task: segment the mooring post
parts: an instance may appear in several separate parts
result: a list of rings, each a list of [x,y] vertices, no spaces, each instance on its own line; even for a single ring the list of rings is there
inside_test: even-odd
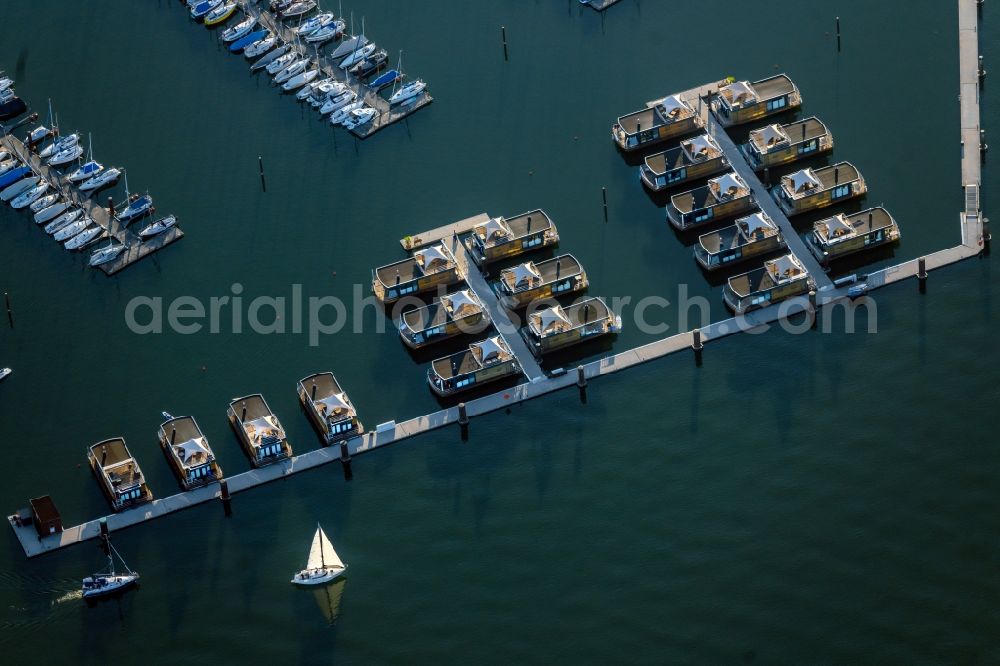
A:
[[[986,70],[984,66],[984,56],[979,54],[978,59],[978,76],[980,80],[980,84],[986,75]]]
[[[770,186],[770,178],[769,167],[765,167],[764,172],[764,180],[763,182],[766,188]]]
[[[109,529],[106,517],[102,517],[99,521],[100,535],[101,543],[103,550],[106,555],[110,555]]]
[[[810,289],[808,293],[809,309],[809,315],[811,318],[811,327],[815,328],[817,321],[817,293],[815,289]]]
[[[701,335],[701,332],[699,328],[692,329],[692,342],[691,346],[695,354],[696,366],[699,367],[702,365],[702,355],[704,347]]]
[[[841,40],[840,19],[838,15],[836,18],[836,29],[837,45],[837,49],[838,53],[841,52]]]
[[[351,465],[351,458],[347,441],[345,440],[341,440],[340,445],[340,459],[342,466],[345,480],[350,481],[353,477]]]
[[[7,315],[10,329],[14,328],[12,309],[9,293],[5,292],[4,294],[6,306]]]
[[[926,293],[926,283],[928,274],[926,268],[926,258],[921,256],[918,260],[918,266],[917,275],[920,294]]]
[[[467,441],[468,437],[469,419],[465,402],[460,402],[458,405],[459,422],[462,441]]]
[[[220,499],[224,509],[224,513],[227,518],[232,516],[231,497],[228,487],[228,481],[224,479],[219,480],[220,490]]]
[[[606,191],[606,187],[602,187],[602,194],[603,206],[604,220],[606,224],[608,221],[608,211]]]
[[[587,381],[585,369],[584,365],[577,365],[577,377],[576,384],[579,390],[580,402],[585,405],[587,401]]]
[[[505,26],[501,26],[502,39],[504,54],[504,59],[506,63],[508,60],[508,48],[507,43]]]
[[[258,158],[260,179],[261,183],[262,191],[266,193],[266,186],[265,177],[262,159],[262,156],[259,155]]]

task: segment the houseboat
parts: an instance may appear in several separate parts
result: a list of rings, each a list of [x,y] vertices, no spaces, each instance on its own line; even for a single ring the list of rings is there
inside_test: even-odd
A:
[[[419,249],[410,258],[376,269],[373,278],[373,292],[380,302],[387,304],[397,301],[402,296],[415,294],[458,283],[465,278],[462,271],[450,249],[443,242],[438,244]]]
[[[587,288],[588,284],[587,276],[580,262],[569,253],[541,262],[528,262],[502,271],[497,288],[497,292],[505,308],[512,309],[522,308],[537,300],[581,291]]]
[[[490,318],[483,304],[472,290],[462,290],[436,299],[429,305],[406,312],[399,318],[398,327],[401,338],[406,345],[414,349],[466,333],[479,333],[490,323]]]
[[[153,496],[146,483],[145,478],[138,464],[129,451],[123,438],[111,438],[92,445],[87,453],[90,465],[114,511],[118,512],[151,501]]]
[[[533,352],[538,356],[574,345],[596,337],[619,332],[621,328],[621,319],[606,304],[602,299],[595,297],[583,300],[565,308],[558,305],[542,309],[529,315],[525,336]]]
[[[520,365],[508,346],[501,336],[496,336],[471,344],[468,349],[433,361],[427,373],[428,382],[432,390],[438,395],[444,397],[471,389],[478,385],[510,377],[520,373]]]
[[[559,240],[558,231],[548,215],[543,210],[534,210],[511,218],[497,217],[475,226],[468,242],[470,252],[477,264],[484,265],[490,262],[519,255],[532,250],[557,244]]]
[[[764,212],[757,212],[748,216],[738,219],[734,225],[712,232],[701,235],[694,249],[694,257],[705,270],[712,271],[724,266],[784,248],[785,242],[776,224]]]
[[[782,210],[789,216],[828,206],[863,195],[867,190],[866,183],[856,168],[848,162],[842,162],[838,164],[813,170],[809,168],[782,177],[781,182],[772,189],[772,193]]]
[[[755,201],[749,187],[734,171],[711,179],[706,186],[672,196],[666,208],[668,220],[677,228],[683,230],[717,219],[751,213],[755,208]]]
[[[858,251],[891,243],[899,239],[900,233],[897,223],[884,207],[875,207],[857,213],[848,215],[840,214],[815,223],[812,232],[808,237],[808,246],[815,256],[824,263]]]
[[[214,482],[223,478],[221,469],[207,440],[194,418],[189,416],[175,417],[165,414],[166,420],[159,428],[159,441],[182,487],[187,490]]]
[[[300,401],[317,431],[327,445],[362,434],[364,430],[351,401],[331,372],[322,372],[305,377],[297,383],[297,391]]]
[[[833,149],[834,144],[832,136],[825,124],[815,117],[811,117],[785,125],[773,124],[750,132],[748,142],[742,146],[742,150],[751,166],[758,171],[766,168],[789,163],[810,156],[827,153]]]
[[[737,314],[742,314],[753,309],[767,306],[789,298],[807,293],[811,286],[811,279],[803,266],[792,253],[764,262],[763,266],[747,273],[729,278],[723,292],[725,304]]]
[[[719,121],[725,128],[746,123],[797,108],[802,102],[799,90],[787,75],[780,74],[751,83],[747,81],[734,81],[720,88],[717,95],[712,98],[711,107]]]
[[[652,191],[659,191],[704,177],[710,176],[728,169],[729,163],[723,152],[715,140],[706,133],[680,142],[680,146],[647,157],[639,168],[641,181]]]
[[[253,466],[260,467],[291,457],[292,449],[286,438],[285,432],[278,419],[268,406],[262,395],[255,394],[232,400],[227,411],[227,416]]]
[[[621,150],[628,152],[657,143],[696,132],[704,125],[691,104],[680,96],[675,94],[666,97],[640,110],[618,118],[612,129],[612,137]]]

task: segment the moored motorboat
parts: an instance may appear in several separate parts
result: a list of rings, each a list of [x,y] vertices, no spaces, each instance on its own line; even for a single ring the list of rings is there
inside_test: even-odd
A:
[[[423,93],[426,88],[426,83],[419,78],[406,84],[390,96],[389,101],[392,105],[405,103]]]
[[[140,218],[153,211],[152,200],[150,194],[145,194],[130,202],[117,216],[120,223],[127,226],[132,221]]]
[[[120,178],[122,171],[115,167],[111,167],[90,178],[79,185],[80,192],[87,192],[94,191],[113,184]]]
[[[297,61],[298,55],[296,52],[286,52],[267,64],[264,68],[269,75],[274,76],[278,74],[290,65]]]
[[[294,33],[303,38],[311,34],[317,30],[333,22],[336,19],[333,13],[325,12],[312,17],[304,22],[293,30]]]
[[[352,110],[348,117],[343,123],[344,127],[349,130],[362,126],[370,122],[376,117],[377,113],[376,109],[366,106]]]
[[[27,111],[27,104],[20,98],[11,94],[4,99],[0,99],[0,121],[5,121],[16,117]],[[9,88],[7,92],[12,92]]]
[[[313,80],[297,92],[295,96],[297,100],[302,101],[313,96],[315,94],[320,94],[317,92],[320,85],[328,82],[332,82],[332,79],[317,80]]]
[[[83,147],[77,143],[76,145],[70,146],[59,151],[50,157],[46,163],[50,166],[62,166],[76,160],[81,157],[84,151]]]
[[[6,378],[12,374],[12,369],[8,367],[0,368],[0,381]]]
[[[305,57],[294,62],[290,65],[276,74],[274,78],[274,82],[277,86],[283,84],[299,74],[303,73],[310,64],[310,60]]]
[[[36,213],[56,203],[59,198],[58,193],[54,193],[45,196],[32,203],[29,208],[32,213]]]
[[[47,159],[57,153],[63,150],[79,143],[79,136],[74,133],[67,136],[56,138],[47,146],[38,153],[39,157],[43,159]]]
[[[374,53],[376,46],[374,43],[368,43],[345,57],[343,61],[339,64],[339,68],[343,70],[347,70],[355,64],[363,60]]]
[[[384,49],[373,53],[350,68],[349,72],[354,75],[360,78],[365,78],[381,68],[384,67],[388,60],[388,54]]]
[[[325,115],[333,113],[354,102],[358,95],[352,90],[348,89],[338,93],[330,95],[322,105],[319,110],[321,115]]]
[[[258,19],[254,16],[247,16],[245,19],[223,31],[222,36],[223,43],[231,43],[241,39],[249,34],[256,24]]]
[[[341,125],[348,119],[352,111],[362,108],[364,105],[363,101],[354,101],[331,113],[330,122],[333,125]]]
[[[119,243],[110,243],[109,245],[94,251],[89,260],[90,267],[96,267],[109,262],[115,259],[126,249],[126,245]]]
[[[103,171],[104,167],[98,162],[91,160],[82,165],[67,176],[67,180],[72,183],[81,182],[89,179]]]
[[[142,229],[139,233],[140,238],[146,239],[157,235],[165,231],[176,224],[177,221],[175,215],[169,215],[169,216],[159,219]]]
[[[53,220],[63,215],[73,204],[69,201],[63,201],[51,205],[41,210],[34,215],[34,220],[36,224],[43,224]]]
[[[0,192],[0,201],[9,202],[17,197],[23,192],[32,188],[38,184],[40,177],[36,176],[30,176],[26,178],[22,176],[13,181]],[[25,175],[30,174],[32,170],[28,169]]]
[[[190,14],[191,18],[197,21],[203,20],[205,16],[217,8],[222,4],[222,0],[205,0],[202,2],[198,3],[191,7]]]
[[[308,101],[313,108],[319,109],[331,98],[350,89],[342,82],[330,80],[326,80],[316,85],[314,81],[314,92],[308,97]]]
[[[229,19],[235,11],[237,6],[236,2],[224,2],[204,16],[204,25],[207,27],[218,25]]]
[[[244,55],[247,59],[255,58],[266,53],[275,46],[277,39],[273,34],[268,33],[265,37],[245,47],[243,51]]]
[[[90,224],[91,220],[88,218],[81,218],[83,219],[78,219],[68,224],[53,234],[54,241],[63,242],[73,237],[85,229]]]
[[[20,194],[11,201],[12,208],[17,209],[22,209],[28,206],[46,193],[51,185],[46,181],[41,181],[36,185]]]
[[[313,69],[311,70],[307,70],[289,79],[282,85],[282,89],[286,92],[290,92],[298,89],[315,79],[319,73],[319,69]]]
[[[306,43],[317,45],[336,38],[342,35],[346,28],[346,23],[342,20],[338,19],[314,31],[305,37]]]
[[[8,77],[2,77],[0,80],[0,90],[5,90],[12,87],[14,83],[14,81]]]
[[[76,209],[67,211],[44,226],[44,231],[49,234],[53,234],[61,230],[79,218],[84,212],[80,209]]]
[[[64,248],[71,251],[80,249],[96,239],[105,229],[97,225],[91,225],[65,242]]]
[[[292,18],[304,15],[316,7],[317,5],[316,0],[298,0],[288,5],[284,10],[281,10],[281,18]]]
[[[235,53],[243,51],[247,48],[265,39],[271,33],[265,29],[260,29],[249,33],[242,37],[235,40],[229,47],[230,52]]]

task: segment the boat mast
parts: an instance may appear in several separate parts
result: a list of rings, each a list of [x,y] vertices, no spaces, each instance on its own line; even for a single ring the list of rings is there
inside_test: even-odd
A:
[[[397,83],[401,82],[403,78],[402,70],[401,66],[403,49],[402,48],[399,52],[397,67],[397,75],[393,82],[393,87],[391,92],[390,97],[396,93],[397,89]]]
[[[320,537],[320,546],[321,562],[322,568],[326,568],[325,562],[325,558],[323,546],[323,534],[321,526],[317,522],[318,533]]]

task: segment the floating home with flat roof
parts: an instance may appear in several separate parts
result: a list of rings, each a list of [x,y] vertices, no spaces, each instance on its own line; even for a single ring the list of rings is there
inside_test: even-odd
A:
[[[706,133],[680,142],[679,146],[647,157],[639,168],[641,180],[647,188],[653,191],[659,191],[718,173],[728,169],[730,165],[722,150],[714,139]]]
[[[711,106],[721,124],[726,128],[746,123],[797,108],[802,104],[800,91],[786,74],[780,74],[751,83],[747,81],[735,81],[720,88],[716,96],[712,99]]]
[[[119,437],[105,440],[92,445],[88,452],[88,460],[102,490],[116,513],[150,501],[154,499],[138,463],[129,451],[124,439]]]
[[[557,244],[559,240],[558,231],[549,216],[543,210],[534,210],[512,218],[496,217],[474,227],[467,245],[473,258],[477,264],[482,265],[502,259],[509,258],[537,249]]]
[[[792,253],[764,262],[763,266],[746,273],[729,278],[723,292],[724,302],[737,314],[742,314],[750,310],[770,305],[792,297],[807,293],[811,282],[807,271]]]
[[[758,212],[738,219],[734,225],[712,232],[701,235],[698,239],[698,243],[694,248],[694,255],[699,264],[708,271],[716,270],[721,267],[785,248],[785,242],[776,224],[763,212]]]
[[[188,490],[223,479],[222,471],[206,438],[194,418],[190,416],[170,417],[161,425],[158,432],[159,441],[182,488]]]
[[[555,351],[601,336],[616,333],[621,330],[621,320],[607,305],[601,298],[593,297],[578,302],[564,308],[558,304],[529,314],[528,325],[525,330],[525,336],[533,352],[538,356]]]
[[[781,182],[772,189],[772,194],[786,215],[790,216],[832,205],[836,203],[864,195],[867,190],[866,184],[856,167],[848,162],[842,162],[834,165],[816,169],[807,168],[781,178]]]
[[[750,132],[748,142],[742,146],[742,151],[753,168],[758,171],[767,168],[789,163],[811,156],[830,152],[834,146],[833,138],[825,124],[815,117],[811,117],[785,125],[773,124]]]
[[[394,302],[403,296],[416,294],[455,284],[463,280],[464,276],[454,256],[445,243],[441,242],[415,251],[411,257],[376,269],[373,278],[373,292],[380,302],[386,304]]]
[[[296,386],[298,397],[313,425],[321,437],[326,446],[361,434],[365,431],[352,402],[335,377],[332,372],[320,372],[306,377],[299,381]]]
[[[582,291],[588,287],[587,276],[581,264],[573,255],[566,254],[541,262],[529,262],[503,270],[497,285],[497,292],[504,307],[514,310],[524,307],[537,300]]]
[[[875,207],[852,214],[840,214],[815,223],[811,234],[807,237],[809,249],[822,264],[849,254],[895,242],[900,238],[900,230],[895,220],[884,207]]]
[[[629,152],[661,142],[696,132],[703,127],[703,122],[691,104],[676,93],[666,97],[643,109],[618,118],[612,129],[612,137],[621,150]]]
[[[755,209],[755,202],[750,188],[734,171],[708,180],[708,185],[672,196],[666,208],[667,219],[677,228],[683,230],[718,219],[749,213]]]
[[[292,449],[287,440],[285,432],[280,422],[259,393],[232,400],[226,413],[229,421],[254,467],[262,467],[292,456]]]
[[[470,288],[449,294],[435,300],[429,305],[408,311],[401,316],[397,326],[403,342],[411,348],[418,348],[466,333],[480,333],[490,322],[490,317],[477,295]]]
[[[468,349],[433,361],[427,372],[428,383],[435,394],[443,397],[469,390],[479,385],[514,376],[520,373],[520,366],[516,358],[502,337],[498,335],[470,345]]]

